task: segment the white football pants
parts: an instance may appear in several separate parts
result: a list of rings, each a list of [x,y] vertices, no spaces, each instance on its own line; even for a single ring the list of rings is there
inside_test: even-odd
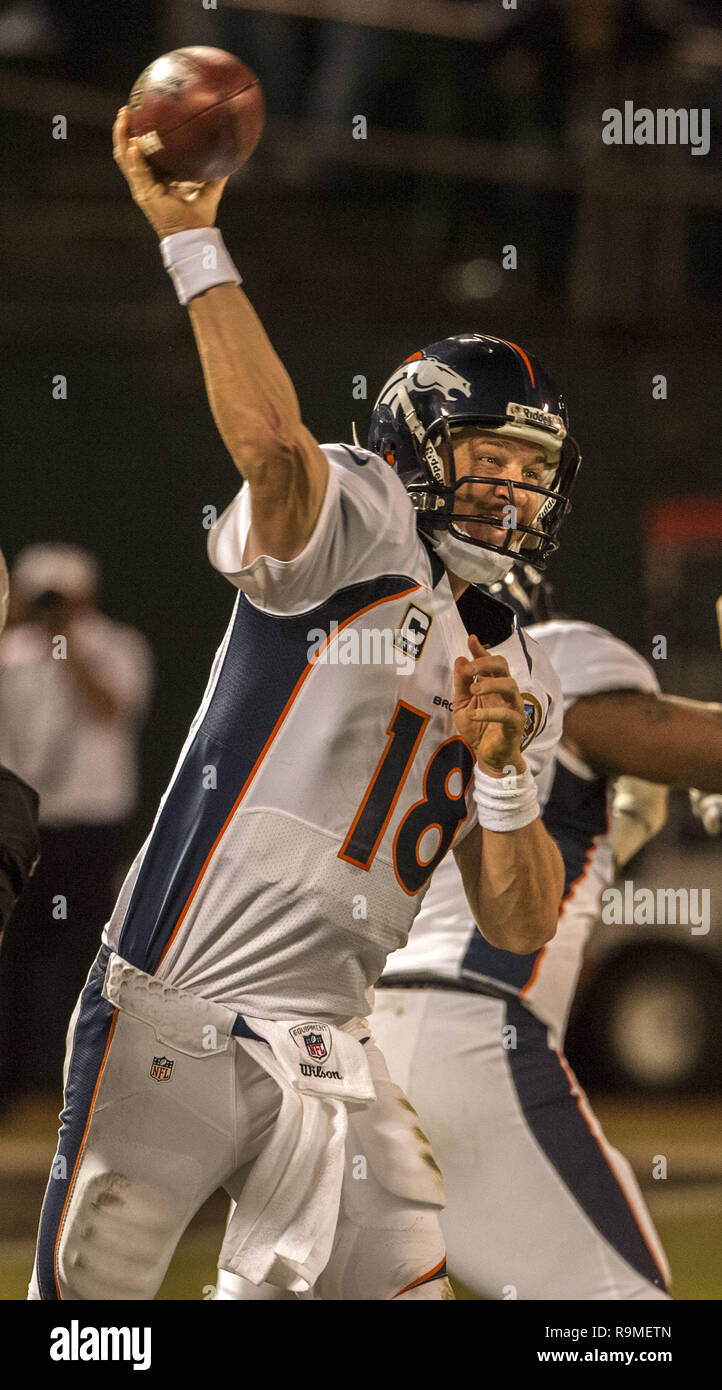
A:
[[[414,1106],[444,1176],[447,1208],[441,1213],[449,1270],[480,1296],[492,1300],[665,1300],[669,1267],[628,1161],[608,1143],[563,1054],[551,1045],[547,1028],[519,1003],[455,990],[378,988],[371,1026],[393,1076]],[[219,1294],[226,1298],[248,1298],[249,1289],[231,1275],[223,1276]]]
[[[101,994],[109,952],[104,946],[89,976],[69,1031],[63,1122],[42,1211],[30,1299],[56,1300],[151,1300],[160,1286],[180,1237],[195,1213],[219,1186],[237,1200],[252,1164],[267,1142],[278,1114],[281,1094],[278,1084],[232,1038],[222,1051],[191,1050],[169,1019],[161,1045],[152,1024],[141,1016],[114,1007]],[[381,1054],[371,1038],[365,1046],[377,1097],[367,1109],[350,1112],[341,1203],[331,1259],[307,1297],[327,1299],[393,1300],[415,1291],[428,1298],[453,1297],[445,1275],[443,1238],[438,1219],[444,1189],[427,1142],[406,1099],[390,1080]]]

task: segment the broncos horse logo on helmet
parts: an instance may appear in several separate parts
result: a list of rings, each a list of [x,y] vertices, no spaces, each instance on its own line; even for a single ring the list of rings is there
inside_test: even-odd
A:
[[[463,577],[482,584],[502,577],[514,561],[524,561],[543,571],[549,556],[557,549],[560,526],[571,505],[569,497],[581,460],[577,443],[569,436],[567,410],[562,396],[538,360],[516,345],[487,335],[474,334],[444,339],[407,358],[383,386],[374,408],[367,446],[394,467],[411,496],[419,527],[445,562]],[[462,483],[498,484],[499,478],[473,475],[457,476],[454,448],[454,432],[471,425],[538,446],[548,460],[541,485],[503,480],[515,518],[514,489],[519,487],[540,497],[536,515],[528,526],[516,521],[499,545],[470,536],[463,528],[465,523],[485,520],[498,528],[498,520],[454,511],[456,494]],[[445,444],[447,471],[437,449]],[[502,558],[494,562],[490,551]]]
[[[376,409],[383,405],[388,406],[396,419],[402,410],[407,392],[406,383],[413,377],[413,391],[418,392],[439,391],[448,401],[456,393],[467,398],[471,395],[471,383],[449,365],[429,353],[417,353],[408,358],[386,383],[376,403]]]

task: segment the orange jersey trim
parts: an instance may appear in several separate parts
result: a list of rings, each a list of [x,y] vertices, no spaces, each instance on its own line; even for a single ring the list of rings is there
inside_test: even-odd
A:
[[[241,802],[245,796],[310,673],[321,651],[347,626],[371,609],[407,596],[420,589],[421,585],[414,585],[398,593],[378,599],[366,605],[343,621],[320,645],[313,661],[307,663],[240,791],[203,864],[186,902],[164,948],[154,975],[159,970],[178,933],[218,846]]]
[[[440,1262],[433,1268],[410,1283],[392,1296],[392,1300],[420,1285],[427,1281],[429,1281],[443,1270],[446,1263],[446,1256],[444,1256]]]

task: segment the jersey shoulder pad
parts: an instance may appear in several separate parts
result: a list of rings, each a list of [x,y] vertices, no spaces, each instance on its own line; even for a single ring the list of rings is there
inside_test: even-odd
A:
[[[584,621],[555,619],[549,622],[531,625],[526,631],[542,646],[559,675],[567,707],[578,698],[617,689],[629,689],[658,694],[659,684],[651,665],[628,644],[601,627]]]

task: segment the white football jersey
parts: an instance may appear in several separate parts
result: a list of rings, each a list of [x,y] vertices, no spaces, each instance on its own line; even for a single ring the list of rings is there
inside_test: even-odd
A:
[[[561,745],[556,748],[551,770],[538,786],[544,823],[559,846],[565,865],[564,899],[556,936],[539,951],[524,956],[499,950],[485,940],[473,922],[453,855],[440,865],[413,926],[407,947],[390,958],[383,978],[389,986],[406,982],[454,982],[485,993],[515,995],[561,1037],[566,1023],[587,937],[597,916],[601,890],[613,881],[614,871],[608,804],[612,785]],[[551,660],[561,682],[565,711],[582,696],[623,689],[657,693],[660,688],[650,665],[628,646],[602,629],[586,622],[556,620],[527,627],[523,632],[530,648],[542,646],[545,659]]]
[[[473,754],[455,728],[451,712],[454,659],[468,654],[467,635],[441,564],[419,537],[410,498],[395,473],[378,457],[360,448],[325,446],[330,468],[325,498],[314,532],[302,553],[287,562],[261,555],[245,568],[241,562],[251,516],[246,485],[208,533],[210,561],[240,591],[210,679],[151,830],[127,877],[104,937],[117,953],[150,974],[256,1017],[280,1018],[298,1014],[335,1021],[366,1012],[365,992],[381,974],[387,954],[403,945],[434,868],[477,822],[471,793]],[[508,656],[512,673],[530,674],[511,610],[480,592],[475,601],[475,629],[481,641]],[[527,740],[539,740],[549,721],[549,699],[527,680]]]

